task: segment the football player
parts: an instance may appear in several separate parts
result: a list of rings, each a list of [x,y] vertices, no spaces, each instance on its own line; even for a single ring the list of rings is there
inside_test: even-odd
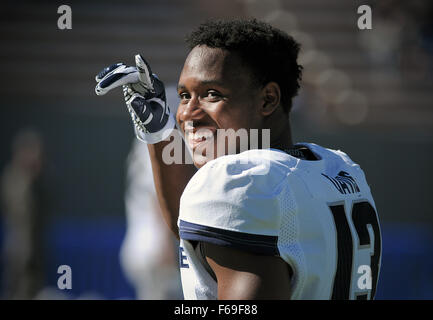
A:
[[[245,20],[206,22],[191,34],[187,40],[191,50],[186,60],[178,82],[180,103],[174,119],[166,103],[163,83],[152,73],[149,65],[140,55],[136,55],[136,67],[118,64],[105,68],[97,77],[96,93],[101,95],[121,85],[138,138],[148,144],[158,196],[167,223],[180,239],[180,268],[185,299],[374,299],[381,262],[381,234],[375,204],[363,170],[343,152],[325,148],[312,143],[293,143],[289,118],[292,101],[299,89],[302,68],[297,62],[299,44],[285,32],[253,19]],[[221,138],[218,131],[270,129],[270,149],[249,142],[247,150],[241,150],[238,143],[234,149],[227,149],[227,137]],[[194,165],[188,163],[166,164],[164,151],[180,133],[192,151]]]

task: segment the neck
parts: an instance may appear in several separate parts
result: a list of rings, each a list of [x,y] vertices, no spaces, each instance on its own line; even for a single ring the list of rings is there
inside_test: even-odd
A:
[[[277,110],[280,112],[275,112],[272,116],[273,123],[268,127],[272,128],[271,133],[271,142],[269,147],[282,150],[291,148],[293,146],[289,116],[282,110]]]
[[[277,135],[273,137],[271,132],[271,148],[279,149],[283,150],[284,149],[290,149],[293,145],[291,134],[291,129],[289,124],[283,128]]]

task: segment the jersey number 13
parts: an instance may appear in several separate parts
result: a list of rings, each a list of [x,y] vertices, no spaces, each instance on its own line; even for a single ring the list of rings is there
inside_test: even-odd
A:
[[[371,260],[370,264],[371,272],[371,294],[370,298],[373,299],[375,295],[379,269],[379,265],[381,254],[381,238],[379,225],[376,213],[372,205],[366,201],[353,203],[350,214],[346,216],[344,204],[332,205],[329,207],[332,213],[335,224],[337,236],[337,268],[334,280],[332,299],[349,299],[350,297],[353,269],[353,254],[354,250],[365,249],[370,249]],[[367,299],[368,295],[361,291],[360,294],[356,294],[356,299]],[[349,226],[348,217],[352,220],[356,236],[352,232]],[[375,239],[371,239],[368,225],[372,229]],[[355,245],[353,239],[358,239]]]

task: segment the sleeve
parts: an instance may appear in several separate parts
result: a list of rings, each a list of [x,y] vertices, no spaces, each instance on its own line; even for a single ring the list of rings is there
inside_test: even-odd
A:
[[[208,163],[197,172],[188,184],[181,198],[179,219],[178,224],[181,239],[193,241],[202,241],[264,255],[278,255],[278,248],[277,243],[281,217],[279,196],[287,180],[284,168],[269,160],[265,163],[262,157],[250,157],[245,161],[239,161],[239,155],[221,157]],[[269,166],[266,171],[263,175],[263,166]]]

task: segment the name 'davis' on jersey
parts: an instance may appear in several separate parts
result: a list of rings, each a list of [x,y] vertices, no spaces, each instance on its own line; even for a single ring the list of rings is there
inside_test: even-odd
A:
[[[337,176],[333,178],[323,173],[320,173],[329,180],[336,188],[341,194],[350,194],[360,192],[360,190],[354,178],[350,176],[347,172],[343,171],[340,171]]]

